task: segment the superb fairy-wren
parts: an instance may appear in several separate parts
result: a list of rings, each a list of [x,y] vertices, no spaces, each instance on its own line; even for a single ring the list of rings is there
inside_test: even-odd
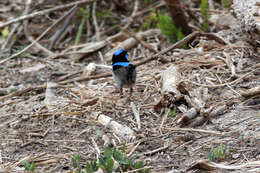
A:
[[[121,95],[123,91],[123,87],[127,87],[130,88],[130,92],[132,93],[134,84],[135,84],[136,78],[136,67],[132,64],[129,62],[129,58],[126,50],[122,49],[118,49],[120,50],[115,51],[112,58],[112,74],[117,85],[120,91],[120,93]]]

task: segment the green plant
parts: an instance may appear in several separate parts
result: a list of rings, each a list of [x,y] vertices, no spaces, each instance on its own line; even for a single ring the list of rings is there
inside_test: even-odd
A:
[[[149,172],[149,169],[145,168],[144,167],[144,163],[141,161],[139,161],[135,162],[135,161],[138,156],[137,154],[136,154],[129,158],[127,156],[125,153],[125,148],[123,148],[121,152],[115,149],[113,151],[113,157],[120,165],[122,170],[124,171],[143,168],[145,169],[139,171],[140,173],[144,173]]]
[[[97,171],[99,168],[103,170],[103,172],[108,173],[110,173],[114,171],[118,172],[122,171],[124,172],[130,170],[141,169],[137,172],[144,173],[150,172],[149,171],[149,169],[144,167],[144,163],[141,161],[135,161],[138,155],[136,154],[129,158],[127,156],[125,152],[125,146],[124,146],[121,151],[114,149],[113,150],[110,148],[109,147],[105,148],[104,154],[103,156],[99,156],[98,161],[87,162],[86,165],[86,173],[91,173]],[[116,167],[115,166],[117,161],[118,164],[116,164],[120,166]],[[79,172],[82,173],[84,172]]]
[[[175,117],[176,115],[176,107],[172,108],[174,109],[169,109],[168,112],[168,117]]]
[[[98,162],[98,167],[102,169],[103,171],[108,173],[112,173],[114,167],[114,163],[115,163],[112,157],[113,154],[111,149],[108,146],[105,150],[104,155],[104,157],[100,156]]]
[[[34,172],[35,168],[35,164],[33,161],[31,164],[27,161],[26,160],[22,161],[22,162],[26,171],[30,172]]]
[[[226,145],[222,144],[221,145],[217,147],[211,148],[211,151],[212,152],[208,153],[207,157],[212,161],[218,161],[222,159],[225,159],[226,157],[229,153],[229,149]]]
[[[204,18],[204,22],[202,28],[204,29],[202,30],[207,30],[209,26],[209,24],[208,20],[210,16],[209,12],[208,11],[209,7],[208,0],[202,0],[200,5],[200,9],[203,17]]]
[[[86,165],[86,173],[90,173],[94,172],[98,170],[98,167],[97,162],[93,161],[91,162],[87,162]]]
[[[163,35],[165,35],[170,42],[173,43],[184,38],[184,34],[182,32],[181,28],[177,28],[174,24],[171,18],[168,14],[160,14],[157,26],[161,31]]]

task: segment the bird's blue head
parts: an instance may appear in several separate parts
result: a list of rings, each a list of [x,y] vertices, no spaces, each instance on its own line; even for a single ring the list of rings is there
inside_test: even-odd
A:
[[[122,49],[118,49],[120,50],[115,51],[112,58],[112,66],[128,66],[130,64],[128,55],[126,50]]]

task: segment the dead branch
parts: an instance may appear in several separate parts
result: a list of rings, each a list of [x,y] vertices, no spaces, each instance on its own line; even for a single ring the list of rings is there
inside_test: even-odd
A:
[[[38,16],[44,15],[52,12],[62,10],[73,7],[74,6],[80,5],[92,2],[95,0],[82,0],[80,1],[75,2],[68,4],[59,6],[49,9],[33,13],[19,17],[1,24],[0,25],[0,29],[1,29],[11,24],[19,22],[23,20],[27,20],[35,17]]]
[[[57,25],[76,8],[76,6],[74,7],[63,16],[60,18],[53,24],[48,28],[33,42],[22,50],[15,54],[14,54],[11,56],[1,61],[0,60],[0,64],[2,64],[9,60],[18,56],[25,52],[30,48],[42,38],[54,27]]]
[[[27,38],[31,43],[35,42],[35,46],[37,46],[37,47],[48,55],[54,55],[54,53],[44,47],[36,41],[33,38],[29,33],[28,28],[28,19],[27,19],[23,21],[24,31],[25,35]],[[30,9],[31,1],[26,1],[26,5],[24,15],[28,15]]]
[[[255,87],[245,91],[240,91],[240,93],[243,97],[248,98],[254,96],[260,95],[260,86],[256,86],[258,87]]]
[[[110,61],[114,52],[119,49],[121,48],[125,49],[129,49],[135,46],[138,42],[139,41],[135,41],[137,40],[133,38],[129,38],[125,40],[104,55],[104,57],[106,61]],[[160,30],[156,29],[152,29],[142,32],[137,33],[137,38],[140,40],[144,39],[149,36],[156,35],[160,34]]]
[[[131,32],[127,29],[122,28],[122,31],[127,34],[131,37],[132,37],[137,41],[144,47],[148,49],[154,53],[157,53],[157,51],[148,44],[138,38],[135,34]]]
[[[57,30],[54,35],[50,38],[50,44],[49,49],[52,49],[58,40],[64,32],[68,27],[68,26],[71,22],[71,21],[78,10],[80,8],[77,6],[78,7],[74,8],[72,12],[67,16],[65,21],[63,25],[59,28]],[[53,56],[55,55],[51,55],[49,56]]]

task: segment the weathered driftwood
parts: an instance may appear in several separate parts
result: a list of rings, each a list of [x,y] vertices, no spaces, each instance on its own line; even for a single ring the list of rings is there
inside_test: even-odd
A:
[[[222,170],[222,172],[226,172],[224,170],[239,170],[247,172],[259,172],[259,169],[260,161],[255,161],[243,163],[239,165],[232,165],[222,164],[218,164],[207,159],[197,160],[194,164],[192,164],[190,168],[187,169],[187,171],[195,169],[198,169],[206,171]],[[240,171],[236,171],[238,172]]]
[[[191,119],[195,118],[198,114],[198,112],[194,107],[190,109],[181,116],[182,117],[178,119],[177,122],[178,124],[182,123],[180,124],[185,124],[189,123]]]
[[[255,45],[260,44],[260,28],[259,11],[259,7],[257,4],[257,0],[234,0],[233,3],[233,9],[236,16],[240,24],[240,27],[243,33],[247,35],[248,40]]]
[[[248,90],[244,91],[241,90],[240,93],[242,96],[246,98],[258,95],[260,95],[260,86],[257,86]]]
[[[189,94],[184,96],[184,98],[189,107],[191,107],[187,112],[183,113],[183,115],[178,119],[177,123],[183,125],[196,122],[196,124],[198,123],[197,120],[198,118],[200,123],[201,122],[200,118],[204,119],[204,115],[203,117],[198,117],[198,115],[203,115],[199,112],[204,109],[205,105],[205,101],[206,102],[208,97],[204,95],[206,95],[206,92],[202,87],[195,89],[194,90],[189,92]]]
[[[66,105],[68,100],[65,98],[61,96],[58,96],[54,93],[56,93],[57,85],[57,83],[51,82],[47,82],[46,86],[45,97],[44,101],[43,101],[49,112],[54,112],[59,108],[64,107]]]
[[[155,110],[158,112],[160,112],[161,108],[167,108],[171,107],[172,104],[180,99],[182,96],[181,92],[178,90],[180,82],[181,82],[181,76],[176,65],[172,65],[162,73],[161,87],[161,91],[162,95],[161,99],[157,105],[155,106]]]
[[[181,94],[179,90],[178,91],[178,86],[180,83],[181,79],[180,75],[181,76],[178,70],[177,66],[173,65],[171,65],[168,69],[163,72],[162,77],[162,93],[164,97],[171,96],[169,95],[173,96],[177,101],[181,96]]]
[[[98,122],[99,122],[106,127],[110,128],[113,132],[123,138],[128,141],[130,140],[134,140],[135,138],[134,131],[125,125],[119,124],[119,123],[115,121],[111,118],[105,115],[102,114],[98,116]]]

